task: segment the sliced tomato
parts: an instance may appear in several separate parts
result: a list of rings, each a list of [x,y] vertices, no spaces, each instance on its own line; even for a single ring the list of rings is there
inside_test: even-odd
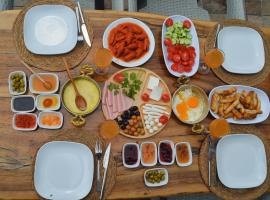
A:
[[[176,64],[177,63],[180,61],[181,61],[181,59],[180,55],[176,54],[174,54],[173,56],[173,60]]]
[[[166,26],[172,26],[173,24],[173,20],[170,18],[168,18],[165,23]]]
[[[184,61],[188,61],[190,57],[189,52],[186,50],[184,50],[181,55],[181,59]]]
[[[169,120],[169,119],[166,115],[162,115],[159,119],[159,122],[163,124],[166,124]]]
[[[124,76],[122,73],[118,73],[113,77],[114,81],[116,81],[118,83],[122,83],[123,82],[125,77]]]
[[[169,94],[166,93],[161,96],[163,97],[161,97],[164,102],[169,102],[170,101],[170,97]]]
[[[174,71],[178,71],[178,63],[174,63],[171,65],[171,69]]]
[[[164,38],[164,42],[165,46],[172,46],[172,42],[170,38],[166,38],[165,40]]]
[[[192,59],[188,61],[189,66],[193,66],[194,64],[194,59],[193,61]]]
[[[184,66],[184,71],[187,72],[191,72],[192,71],[192,67],[190,66]]]
[[[184,67],[183,66],[179,66],[178,69],[178,71],[179,73],[183,73],[184,71]]]
[[[188,28],[188,30],[191,26],[191,22],[189,20],[185,20],[183,23],[183,27],[186,28]]]
[[[141,97],[143,101],[147,101],[145,102],[149,101],[149,95],[146,93],[144,93]]]

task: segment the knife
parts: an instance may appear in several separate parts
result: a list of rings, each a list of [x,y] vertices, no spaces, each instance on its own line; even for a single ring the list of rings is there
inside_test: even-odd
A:
[[[86,26],[83,16],[82,10],[80,5],[79,0],[77,3],[79,10],[81,18],[81,22],[82,22],[81,26],[81,30],[84,38],[86,42],[89,46],[90,47],[91,47],[91,43],[88,32]]]
[[[208,137],[208,185],[210,188],[211,184],[211,167],[212,151],[212,140],[210,134],[206,137]]]
[[[106,181],[106,178],[108,166],[110,157],[111,146],[111,142],[107,147],[107,148],[104,155],[103,162],[104,173],[102,185],[100,197],[99,199],[102,200],[103,196],[104,189]]]
[[[218,47],[217,46],[217,40],[218,36],[221,26],[218,22],[216,33],[215,38],[214,48]]]

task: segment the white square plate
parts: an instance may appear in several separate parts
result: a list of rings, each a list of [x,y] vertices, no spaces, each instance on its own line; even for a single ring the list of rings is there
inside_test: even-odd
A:
[[[76,16],[73,10],[67,6],[61,5],[39,5],[33,7],[27,11],[25,15],[23,33],[24,31],[24,42],[27,49],[33,53],[38,54],[48,55],[55,54],[61,54],[66,53],[72,50],[75,46],[77,42],[78,38],[77,23]]]
[[[86,145],[78,143],[61,141],[54,141],[44,144],[39,150],[37,154],[35,165],[34,180],[34,185],[36,190],[41,197],[48,199],[82,199],[90,192],[92,185],[94,169],[94,162],[93,155],[91,151]]]
[[[243,188],[251,188],[256,187],[262,184],[265,179],[267,174],[267,170],[266,155],[264,145],[260,138],[254,135],[250,134],[231,134],[233,135],[228,135],[219,140],[216,151],[217,170],[219,179],[226,187],[238,189]]]
[[[218,48],[224,52],[225,57],[223,65],[222,65],[224,69],[232,73],[247,74],[251,74],[256,73],[262,70],[264,66],[265,62],[265,58],[263,41],[261,35],[255,30],[251,28],[245,27],[231,26],[233,27],[226,27],[221,30],[218,35]]]

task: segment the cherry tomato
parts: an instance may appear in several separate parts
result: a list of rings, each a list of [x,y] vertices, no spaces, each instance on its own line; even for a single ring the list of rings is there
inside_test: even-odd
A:
[[[166,115],[162,115],[159,119],[159,122],[163,124],[166,124],[169,120],[169,119]]]
[[[178,69],[178,64],[177,63],[173,63],[171,66],[171,68],[173,71],[177,71]]]
[[[176,63],[178,63],[181,59],[180,55],[176,54],[174,54],[173,57],[173,61]]]
[[[166,93],[162,95],[162,100],[165,102],[169,102],[170,101],[170,97],[169,94]]]
[[[172,46],[168,46],[167,51],[167,52],[174,53],[175,53],[175,48]]]
[[[192,71],[192,67],[190,66],[184,66],[184,71],[187,72],[191,72]]]
[[[169,52],[167,58],[169,61],[173,61],[173,58],[174,54],[170,53]]]
[[[184,67],[183,66],[179,66],[177,71],[180,73],[183,73],[184,71]]]
[[[193,66],[194,64],[194,60],[189,60],[188,62],[189,66]]]
[[[188,61],[190,56],[189,57],[189,53],[186,49],[185,51],[183,51],[181,55],[181,59],[184,61]]]
[[[195,52],[195,48],[192,46],[191,46],[187,47],[187,48],[189,52],[189,53],[194,52]]]
[[[166,38],[164,41],[165,46],[172,46],[172,42],[170,38]]]
[[[122,73],[120,73],[116,74],[113,78],[115,82],[116,81],[118,83],[122,83],[123,82],[125,77],[124,76]]]
[[[196,56],[196,53],[194,52],[192,52],[188,55],[190,55],[190,58],[194,60]]]
[[[141,97],[143,101],[149,101],[149,95],[146,93],[144,93]]]
[[[184,29],[185,28],[188,28],[188,30],[191,26],[191,22],[189,20],[185,20],[183,24]]]
[[[173,20],[170,18],[168,18],[165,23],[167,27],[168,26],[172,26],[173,24]]]
[[[186,66],[190,63],[188,61],[184,61],[183,60],[182,65]]]

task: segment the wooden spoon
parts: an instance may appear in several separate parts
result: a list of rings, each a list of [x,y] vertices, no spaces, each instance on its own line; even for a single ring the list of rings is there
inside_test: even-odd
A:
[[[78,109],[80,109],[82,111],[86,110],[87,106],[87,103],[84,97],[80,95],[80,94],[72,77],[70,73],[70,71],[67,63],[65,58],[63,58],[64,65],[65,65],[68,76],[72,84],[76,94],[75,103]]]
[[[51,83],[45,80],[37,73],[31,68],[28,64],[21,60],[21,63],[30,71],[34,74],[35,74],[35,77],[36,75],[41,82],[42,80],[43,85],[46,89],[51,90],[52,88],[52,87]]]

